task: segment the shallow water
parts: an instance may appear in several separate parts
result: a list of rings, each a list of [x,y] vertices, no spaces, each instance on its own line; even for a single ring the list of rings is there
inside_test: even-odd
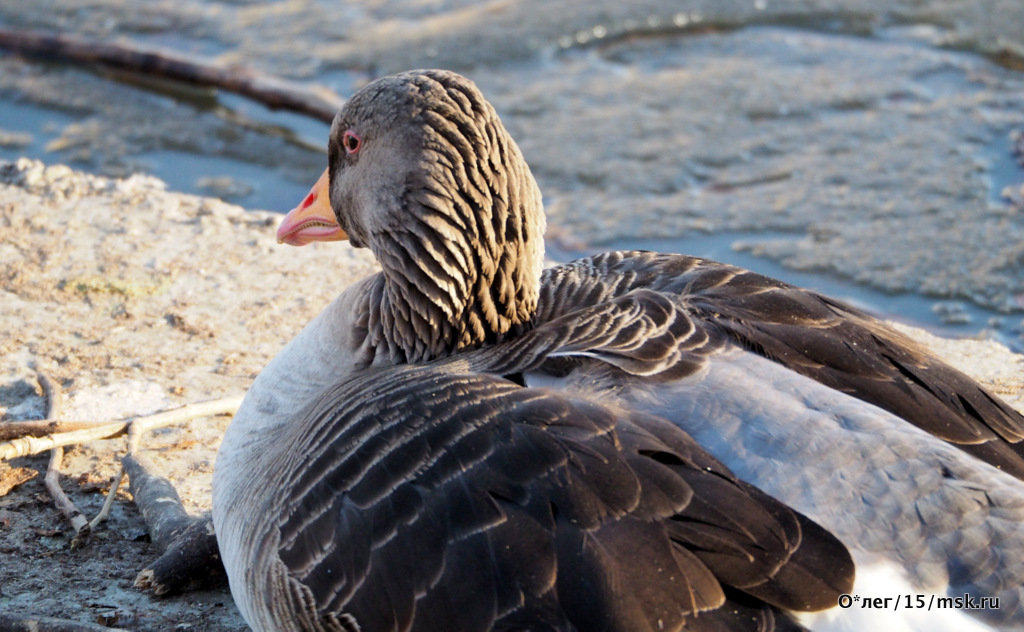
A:
[[[461,70],[479,83],[518,140],[541,185],[559,242],[609,247],[648,246],[718,258],[863,303],[871,310],[958,335],[992,335],[1024,348],[1024,210],[1004,199],[1003,190],[1024,185],[1024,170],[1010,152],[1009,132],[1024,127],[1024,52],[1024,4],[1016,0],[977,2],[791,2],[753,1],[500,3],[440,2],[189,2],[172,5],[109,0],[0,4],[0,26],[59,29],[102,39],[122,38],[327,85],[345,95],[373,76],[408,67],[435,65]],[[143,171],[160,176],[172,189],[218,196],[250,208],[286,210],[300,199],[323,166],[327,125],[293,114],[273,112],[238,97],[159,83],[127,83],[113,74],[0,55],[0,159],[26,155],[111,175]]]

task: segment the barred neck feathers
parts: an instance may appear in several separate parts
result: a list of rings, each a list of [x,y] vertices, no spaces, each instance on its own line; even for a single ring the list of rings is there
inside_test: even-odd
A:
[[[379,80],[353,97],[333,122],[330,146],[331,204],[354,246],[370,246],[384,271],[372,294],[370,332],[380,335],[394,361],[422,361],[501,339],[528,326],[536,309],[543,255],[544,218],[540,193],[522,155],[495,112],[472,83],[456,74],[440,71],[418,71]]]

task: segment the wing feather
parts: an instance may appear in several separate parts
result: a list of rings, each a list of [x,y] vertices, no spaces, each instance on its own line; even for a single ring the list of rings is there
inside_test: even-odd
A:
[[[541,327],[554,323],[570,328],[574,315],[601,307],[617,313],[618,322],[604,316],[611,327],[602,340],[605,347],[585,354],[637,375],[653,375],[670,370],[674,379],[696,373],[727,341],[756,352],[814,380],[892,412],[916,426],[1024,480],[1024,417],[959,371],[941,361],[902,334],[860,310],[814,292],[734,267],[687,256],[642,252],[610,252],[547,270],[543,279],[538,318]],[[619,304],[642,291],[659,294],[676,310],[667,318],[663,305],[643,294],[639,311],[631,315]],[[632,332],[653,338],[617,357]],[[643,329],[641,322],[681,322],[658,332]]]
[[[833,587],[830,606],[853,579],[847,551],[831,536],[791,510],[740,481],[669,421],[558,393],[525,388],[493,375],[456,373],[444,364],[424,367],[399,367],[356,378],[329,390],[281,442],[283,452],[303,461],[304,474],[281,477],[306,492],[296,497],[285,484],[279,491],[287,509],[279,519],[279,559],[295,595],[309,594],[322,622],[351,617],[364,629],[467,630],[512,629],[529,620],[529,629],[678,629],[699,620],[706,626],[721,617],[708,615],[735,605],[734,591],[770,620],[786,621],[777,608],[820,607],[822,587]],[[783,572],[806,549],[822,548],[840,561],[832,566],[811,566],[813,595],[800,588],[808,572]],[[359,440],[370,428],[377,430],[372,438]],[[723,497],[729,508],[715,509]]]

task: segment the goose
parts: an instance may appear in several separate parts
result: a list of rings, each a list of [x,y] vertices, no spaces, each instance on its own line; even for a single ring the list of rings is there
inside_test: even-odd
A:
[[[293,245],[332,239],[371,249],[382,270],[346,288],[259,373],[223,438],[214,473],[213,520],[234,600],[255,630],[494,630],[859,629],[886,620],[889,629],[1024,629],[1024,416],[874,317],[828,297],[735,267],[679,254],[610,251],[544,270],[544,218],[540,192],[519,149],[475,84],[455,72],[422,69],[379,78],[351,96],[332,123],[325,174],[279,227],[279,240]]]

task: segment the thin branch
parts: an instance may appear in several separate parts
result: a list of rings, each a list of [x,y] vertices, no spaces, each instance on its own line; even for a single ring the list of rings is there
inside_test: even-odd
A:
[[[191,404],[176,409],[138,418],[114,422],[99,423],[82,421],[68,422],[60,422],[88,425],[85,429],[59,433],[41,437],[26,436],[0,444],[0,460],[9,459],[37,454],[54,448],[85,443],[93,440],[114,438],[123,435],[132,425],[139,433],[200,417],[224,414],[233,414],[241,403],[242,397],[238,396]],[[12,422],[16,425],[23,422]]]
[[[51,452],[51,457],[44,480],[46,488],[57,507],[68,520],[74,529],[76,534],[72,541],[72,548],[89,536],[90,531],[88,521],[64,492],[60,485],[59,478],[60,474],[59,469],[63,456],[63,447],[56,447]]]
[[[45,416],[47,420],[54,420],[58,415],[63,403],[63,396],[59,387],[42,371],[36,370],[36,378],[38,383],[47,402],[46,412]]]
[[[0,29],[0,47],[27,56],[53,59],[91,66],[99,64],[109,68],[150,76],[155,76],[193,84],[218,88],[241,95],[261,103],[272,109],[284,109],[301,113],[329,123],[345,100],[326,87],[303,85],[242,67],[206,62],[169,52],[143,48],[128,44],[115,44],[75,37],[64,34],[23,30]]]
[[[64,492],[60,485],[60,468],[63,458],[63,448],[58,446],[52,449],[50,458],[44,480],[45,486],[56,506],[72,525],[76,534],[72,542],[73,548],[90,534],[90,529],[87,519]],[[59,389],[44,372],[36,370],[37,380],[46,398],[46,418],[51,420],[59,416],[62,403],[62,397]]]
[[[179,408],[135,419],[131,421],[133,431],[140,433],[201,417],[229,414],[233,415],[241,404],[244,396],[239,396],[223,398],[186,405]]]
[[[27,437],[43,437],[47,435],[76,431],[93,429],[104,426],[108,426],[114,423],[108,420],[100,421],[74,420],[58,420],[45,419],[41,420],[32,420],[12,421],[0,423],[0,441],[9,441]]]
[[[11,459],[24,456],[29,456],[59,447],[84,443],[95,440],[117,437],[124,433],[131,422],[132,421],[111,422],[96,426],[90,429],[60,433],[41,437],[24,437],[0,444],[0,460]]]
[[[102,507],[100,511],[89,523],[89,528],[94,529],[97,525],[108,517],[118,490],[126,474],[125,467],[122,465],[119,473],[109,489]]]

